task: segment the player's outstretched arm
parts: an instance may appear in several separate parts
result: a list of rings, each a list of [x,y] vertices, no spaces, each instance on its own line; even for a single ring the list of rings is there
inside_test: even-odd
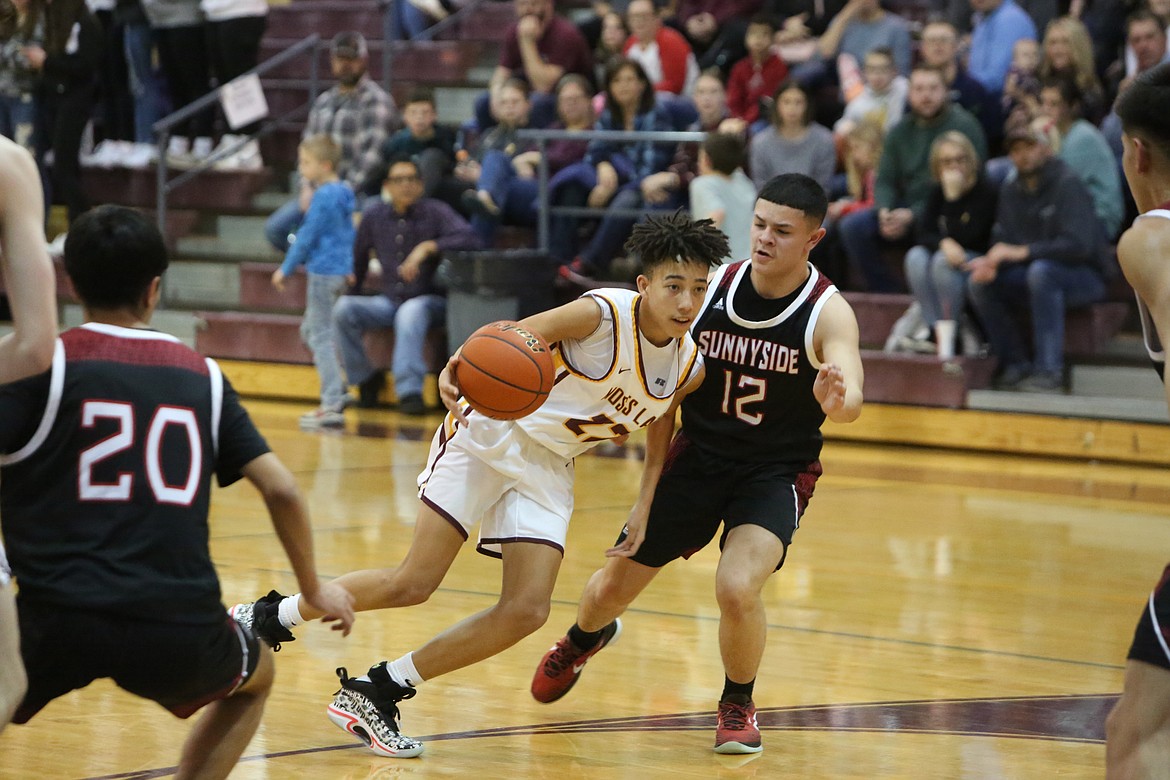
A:
[[[646,428],[647,436],[643,468],[638,497],[628,516],[626,524],[627,533],[623,541],[606,551],[606,557],[631,557],[636,553],[645,537],[646,523],[659,479],[661,475],[674,432],[678,407],[685,396],[699,388],[705,376],[705,367],[701,366],[690,382],[676,392],[668,410]]]
[[[1166,219],[1138,219],[1123,233],[1118,244],[1118,259],[1126,279],[1149,309],[1157,334],[1170,334],[1170,264],[1165,261],[1165,248],[1170,240],[1170,230],[1165,229]],[[1170,404],[1170,386],[1166,386],[1165,391]]]
[[[242,470],[243,475],[257,487],[267,505],[274,527],[292,566],[303,598],[316,609],[324,611],[323,621],[336,624],[332,627],[347,636],[354,621],[353,596],[338,584],[321,582],[316,572],[311,532],[307,508],[294,477],[274,453],[266,453],[249,462]]]
[[[6,287],[15,331],[0,340],[0,384],[47,371],[51,363],[57,331],[54,272],[45,246],[43,230],[44,215],[40,177],[31,157],[22,147],[0,137],[0,267]]]
[[[860,416],[863,399],[863,370],[859,345],[859,331],[855,315],[847,302],[839,295],[834,295],[825,303],[814,332],[814,345],[822,364],[813,388],[814,396],[830,420],[839,423],[852,422]]]

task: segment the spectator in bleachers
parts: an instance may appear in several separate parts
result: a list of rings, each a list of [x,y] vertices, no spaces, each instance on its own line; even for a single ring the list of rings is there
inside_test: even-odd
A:
[[[678,0],[673,20],[684,33],[696,57],[700,72],[717,67],[723,78],[727,78],[733,65],[746,55],[744,39],[748,21],[760,8],[763,0]]]
[[[35,96],[39,71],[30,64],[25,52],[27,46],[44,46],[44,27],[43,4],[40,0],[13,0],[7,13],[0,12],[0,134],[12,140],[35,156],[36,103]]]
[[[205,18],[200,8],[200,0],[142,0],[143,7],[152,29],[160,65],[174,109],[180,109],[200,98],[210,91],[210,67],[206,45]],[[211,136],[213,115],[208,111],[202,111],[174,126],[166,153],[168,162],[177,166],[188,165],[209,155],[213,148]]]
[[[444,251],[478,249],[481,245],[470,225],[446,203],[422,196],[422,178],[415,162],[407,156],[390,160],[385,185],[390,195],[390,203],[376,202],[365,210],[352,249],[354,282],[348,295],[342,296],[334,306],[332,314],[348,384],[359,387],[359,406],[374,407],[386,378],[371,365],[361,338],[366,331],[390,327],[394,328],[393,375],[399,411],[413,416],[425,413],[422,391],[427,367],[423,348],[428,330],[444,321],[447,301],[433,276]],[[369,269],[371,252],[381,265],[380,292],[372,296],[359,295]]]
[[[300,426],[309,429],[344,427],[343,415],[345,390],[338,355],[336,334],[332,320],[333,307],[345,290],[347,279],[353,272],[352,250],[355,234],[352,217],[355,203],[353,190],[339,178],[337,171],[341,158],[341,148],[326,134],[318,134],[305,139],[298,148],[298,172],[314,189],[305,217],[280,267],[272,274],[272,286],[283,292],[286,279],[303,264],[307,279],[305,310],[300,330],[302,340],[311,353],[320,381],[320,404],[318,408],[301,416]]]
[[[837,16],[846,5],[847,0],[764,0],[760,13],[777,20],[778,28],[774,36],[774,43],[779,47],[802,46],[814,42],[825,33],[833,18]]]
[[[788,68],[786,63],[773,48],[774,25],[770,17],[760,15],[752,18],[746,30],[744,44],[748,55],[734,64],[727,82],[727,103],[732,115],[751,125],[761,119],[761,101],[769,101],[777,88],[787,78]]]
[[[433,90],[419,86],[410,93],[401,112],[404,126],[392,135],[382,144],[379,154],[381,164],[373,168],[359,187],[359,192],[366,197],[376,197],[381,193],[387,161],[401,157],[411,157],[418,167],[423,183],[423,197],[435,197],[443,179],[452,173],[455,162],[456,133],[454,129],[437,123],[437,114]]]
[[[605,13],[600,20],[600,27],[597,45],[593,48],[594,74],[594,84],[603,84],[609,64],[616,58],[623,56],[623,52],[626,42],[629,38],[630,32],[624,16],[619,12],[611,10]]]
[[[976,118],[982,127],[990,148],[998,148],[998,141],[1002,137],[1003,117],[998,100],[985,89],[982,84],[972,77],[958,59],[959,41],[957,29],[947,21],[932,21],[923,28],[921,39],[921,59],[922,63],[941,69],[944,75],[952,103],[961,106]]]
[[[930,172],[934,182],[919,220],[914,247],[907,252],[904,262],[905,279],[919,306],[926,333],[921,337],[910,335],[904,344],[895,345],[899,350],[935,353],[935,323],[941,320],[954,320],[960,324],[955,335],[971,332],[972,328],[965,315],[968,262],[988,251],[996,212],[997,189],[985,176],[978,154],[968,137],[957,131],[948,131],[935,139],[930,152]],[[962,354],[964,350],[956,348],[955,353]]]
[[[531,126],[530,117],[531,107],[528,84],[520,79],[510,79],[492,94],[492,112],[497,124],[477,139],[470,155],[456,162],[453,177],[462,184],[459,203],[461,211],[468,214],[481,213],[498,216],[500,207],[492,198],[493,193],[497,194],[512,171],[512,159],[516,156],[536,149],[535,142],[518,140],[516,133],[520,130]]]
[[[631,33],[624,48],[625,56],[639,63],[649,78],[656,92],[671,96],[689,95],[699,74],[697,60],[686,38],[676,30],[663,24],[653,0],[631,0],[627,13],[627,20]]]
[[[1111,243],[1119,234],[1124,214],[1121,179],[1114,156],[1100,130],[1080,116],[1080,92],[1072,80],[1057,78],[1044,82],[1040,95],[1040,113],[1054,123],[1058,136],[1057,150],[1060,158],[1084,183],[1093,201],[1095,212],[1104,230],[1103,239]]]
[[[1097,74],[1093,51],[1093,45],[1086,27],[1081,21],[1071,16],[1064,16],[1053,20],[1046,29],[1042,44],[1043,53],[1039,73],[1041,80],[1046,81],[1054,77],[1072,79],[1082,95],[1082,116],[1091,123],[1098,124],[1106,113],[1105,94]]]
[[[516,154],[507,166],[500,157],[486,163],[477,183],[478,193],[467,201],[473,214],[472,224],[485,246],[492,246],[497,224],[501,223],[531,227],[537,223],[539,190],[538,169],[542,153],[538,148]],[[595,121],[590,84],[588,80],[578,74],[566,74],[557,87],[558,120],[549,129],[584,131],[592,129]],[[549,140],[542,151],[550,176],[585,157],[589,141],[582,139]]]
[[[553,0],[512,0],[517,22],[505,34],[499,62],[491,78],[488,94],[477,97],[475,108],[478,130],[485,131],[493,125],[490,95],[512,77],[520,78],[530,85],[532,97],[532,125],[545,127],[555,119],[555,99],[553,92],[560,78],[567,73],[576,73],[593,79],[593,60],[589,45],[575,25],[555,14]]]
[[[975,14],[968,61],[968,68],[972,76],[982,84],[988,92],[998,98],[1001,94],[1012,57],[1014,44],[1022,38],[1037,39],[1037,29],[1031,17],[1012,0],[970,0],[971,7]]]
[[[868,121],[863,121],[853,126],[840,142],[844,173],[834,176],[833,185],[829,193],[830,202],[825,221],[826,235],[810,254],[810,258],[819,269],[835,282],[840,289],[854,289],[862,285],[855,282],[840,240],[840,221],[849,214],[873,208],[877,173],[884,137],[883,127]]]
[[[969,261],[968,297],[1001,365],[998,387],[1040,392],[1059,390],[1063,386],[1065,310],[1101,300],[1105,294],[1105,280],[1102,273],[1101,228],[1095,215],[1091,197],[1079,178],[1053,153],[1054,133],[1045,118],[1012,131],[1004,141],[1018,174],[1001,186],[992,237],[993,244],[987,253]],[[1030,314],[1033,348],[1030,360],[1014,312]]]
[[[812,120],[813,105],[810,96],[805,87],[795,80],[789,80],[780,86],[775,93],[771,126],[757,133],[751,140],[750,153],[751,176],[757,190],[775,176],[786,173],[802,173],[815,179],[829,193],[838,155],[831,131]]]
[[[661,197],[649,177],[666,169],[671,160],[671,145],[646,140],[618,142],[595,139],[589,143],[584,161],[566,167],[550,181],[550,202],[566,205],[585,205],[598,209],[610,205],[612,209],[643,205],[667,209],[676,198],[679,204],[684,196],[676,191],[664,194],[660,203],[649,199]],[[604,109],[596,122],[595,130],[664,132],[672,128],[667,110],[656,104],[653,85],[640,65],[635,60],[623,59],[616,62],[607,77]],[[576,250],[577,219],[561,217],[556,220],[556,236],[552,244],[555,258],[568,263],[566,272],[589,277],[603,271],[624,243],[634,222],[627,217],[607,213],[587,246],[575,257],[566,254]],[[582,203],[580,195],[587,192]]]
[[[400,40],[410,40],[420,35],[430,27],[448,16],[450,12],[446,6],[438,0],[392,0],[390,12],[397,36]]]
[[[324,134],[331,136],[342,149],[338,171],[339,177],[357,191],[375,169],[381,165],[380,150],[389,135],[396,111],[393,98],[367,76],[368,50],[364,37],[356,32],[337,33],[331,43],[331,69],[337,83],[314,100],[302,137]],[[281,207],[269,217],[265,229],[267,239],[278,251],[288,251],[290,235],[295,233],[312,198],[312,185],[301,181],[298,197]]]
[[[840,221],[841,241],[850,265],[861,272],[870,292],[895,292],[903,289],[903,285],[887,268],[882,256],[882,246],[891,245],[907,248],[912,244],[915,221],[924,208],[933,182],[930,175],[929,152],[935,139],[949,130],[957,130],[970,138],[982,162],[987,156],[986,142],[978,122],[960,106],[951,104],[943,75],[939,69],[921,63],[911,72],[908,102],[910,111],[890,132],[884,141],[875,194],[875,208],[856,211]]]
[[[1012,61],[1004,82],[1001,100],[1006,123],[1012,125],[1029,120],[1038,114],[1039,106],[1040,79],[1038,73],[1040,61],[1040,47],[1036,41],[1024,38],[1019,40],[1014,44]]]
[[[863,68],[865,86],[863,91],[847,103],[842,118],[834,125],[833,132],[839,136],[848,135],[852,128],[863,122],[870,122],[887,131],[899,122],[904,114],[908,90],[908,81],[905,76],[896,74],[892,53],[888,48],[879,47],[870,51],[865,58]]]
[[[884,10],[878,0],[850,0],[834,18],[819,39],[815,58],[794,70],[794,76],[806,84],[815,87],[827,82],[842,84],[842,96],[846,101],[861,89],[860,70],[866,54],[876,47],[887,47],[893,54],[894,63],[898,74],[907,74],[911,67],[911,38],[908,24],[900,17]],[[840,77],[841,72],[850,77],[848,81],[856,81],[855,89],[850,87]]]
[[[1141,10],[1147,11],[1161,23],[1164,32],[1170,35],[1170,0],[1142,0],[1139,6]],[[1142,70],[1139,65],[1137,53],[1131,44],[1127,42],[1123,54],[1122,62],[1124,66],[1125,77],[1132,77]]]
[[[90,207],[81,184],[79,157],[82,136],[93,109],[96,71],[101,60],[102,33],[99,25],[82,0],[54,0],[46,6],[44,46],[32,45],[24,50],[31,67],[40,72],[37,99],[40,160],[44,161],[46,152],[52,152],[51,172],[48,178],[49,191],[67,206],[70,223]],[[45,197],[46,204],[54,202],[53,198]]]
[[[155,150],[149,147],[155,143],[153,124],[167,115],[169,106],[166,86],[154,56],[155,50],[154,33],[143,7],[142,0],[118,0],[115,13],[123,27],[124,56],[126,60],[130,89],[133,101],[135,154],[140,165],[145,166],[158,157]]]
[[[201,6],[206,18],[207,44],[211,73],[217,85],[221,86],[256,67],[259,62],[260,44],[267,26],[268,0],[201,0]],[[227,157],[217,162],[217,167],[223,169],[257,170],[263,166],[258,142],[252,138]],[[221,137],[220,148],[234,147],[259,130],[259,121],[232,130]]]
[[[729,239],[729,253],[723,262],[732,262],[749,258],[751,253],[750,240],[751,227],[757,193],[756,187],[742,170],[746,159],[744,140],[741,135],[730,133],[711,133],[703,143],[698,158],[699,175],[691,181],[689,189],[690,210],[693,219],[711,219]]]
[[[87,6],[98,22],[102,33],[102,56],[97,73],[96,105],[92,118],[91,131],[96,143],[102,140],[116,141],[124,147],[133,135],[133,109],[124,54],[123,27],[115,12],[117,0],[87,0]]]
[[[1117,93],[1123,92],[1133,77],[1170,58],[1170,53],[1167,49],[1167,31],[1161,19],[1147,10],[1139,10],[1126,19],[1126,48],[1133,53],[1133,72],[1126,71],[1117,86]]]

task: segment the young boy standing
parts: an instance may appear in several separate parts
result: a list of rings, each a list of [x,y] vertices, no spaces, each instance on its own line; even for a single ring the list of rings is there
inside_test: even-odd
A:
[[[336,581],[355,595],[357,611],[422,604],[438,587],[477,522],[479,551],[502,560],[502,591],[497,603],[443,631],[414,651],[373,666],[366,675],[352,679],[340,668],[341,688],[328,709],[330,719],[382,756],[409,757],[420,754],[423,744],[398,732],[398,702],[412,697],[423,682],[496,655],[538,629],[547,619],[573,506],[573,459],[603,441],[619,439],[673,412],[680,398],[699,384],[703,375],[702,360],[688,330],[706,294],[708,273],[727,253],[726,238],[708,221],[694,222],[680,212],[637,225],[626,248],[642,257],[644,273],[637,278],[638,291],[600,288],[560,307],[527,318],[520,324],[553,344],[557,378],[550,396],[537,412],[516,421],[486,419],[460,402],[453,370],[460,358],[456,354],[439,377],[440,394],[451,413],[436,433],[426,467],[419,477],[420,505],[411,547],[399,567],[350,572]],[[296,595],[286,598],[271,595],[253,604],[237,606],[232,612],[271,643],[291,641],[290,627],[325,614]],[[647,459],[641,483],[640,503],[649,504],[664,460]]]
[[[320,134],[304,140],[298,149],[298,173],[315,189],[308,210],[282,265],[272,276],[272,285],[283,291],[285,279],[301,265],[305,265],[308,279],[305,311],[300,331],[302,339],[311,352],[321,385],[321,402],[319,408],[300,417],[300,425],[307,429],[345,427],[343,414],[345,390],[332,320],[333,306],[345,290],[352,276],[355,233],[352,216],[355,204],[354,194],[348,185],[340,181],[336,170],[342,151],[328,135]]]

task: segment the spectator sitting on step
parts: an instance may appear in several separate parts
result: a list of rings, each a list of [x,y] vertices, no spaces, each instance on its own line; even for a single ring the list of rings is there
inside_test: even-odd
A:
[[[331,315],[335,303],[344,290],[353,270],[352,260],[354,195],[348,184],[340,180],[336,170],[342,154],[339,145],[327,134],[318,134],[305,139],[298,148],[298,173],[314,190],[304,219],[298,230],[281,266],[272,275],[272,285],[283,292],[286,278],[304,264],[307,276],[306,303],[300,331],[302,339],[312,354],[321,385],[321,403],[317,409],[300,417],[301,428],[311,429],[344,427],[344,390]]]
[[[968,297],[988,338],[992,351],[1000,360],[999,387],[1035,392],[1059,391],[1063,386],[1065,310],[1103,300],[1106,291],[1102,246],[1103,231],[1094,212],[1092,199],[1079,177],[1054,155],[1057,131],[1049,120],[1042,118],[1010,132],[1004,142],[1018,175],[1001,185],[990,250],[968,262]],[[1030,314],[1033,349],[1029,360],[1015,315],[1021,307]]]
[[[747,55],[733,65],[727,84],[727,102],[732,115],[744,120],[749,126],[761,119],[761,101],[770,101],[775,91],[788,75],[788,65],[773,48],[774,25],[770,17],[761,15],[753,18],[747,28],[744,41]]]
[[[382,163],[379,152],[397,118],[393,98],[367,76],[368,50],[364,37],[358,32],[341,32],[334,37],[331,44],[331,69],[338,83],[317,97],[313,104],[302,137],[306,139],[316,134],[328,134],[340,145],[341,157],[337,170],[338,176],[356,191],[360,191],[361,185]],[[299,196],[282,206],[269,217],[265,229],[267,240],[279,251],[288,251],[290,235],[296,232],[312,197],[312,187],[303,180],[298,186]]]
[[[745,46],[745,36],[749,21],[760,9],[763,0],[680,0],[673,5],[677,8],[672,23],[682,30],[697,60],[700,72],[716,67],[723,78],[727,78],[734,64],[744,58],[747,53]]]
[[[957,131],[948,131],[935,139],[930,151],[930,171],[934,183],[919,219],[915,245],[905,255],[904,268],[907,282],[919,306],[926,333],[924,338],[909,337],[906,343],[896,346],[902,349],[935,354],[936,346],[933,337],[938,320],[953,320],[959,323],[959,332],[971,333],[971,324],[965,319],[967,277],[969,273],[969,261],[989,250],[998,194],[995,186],[985,176],[977,152],[968,137]],[[965,350],[957,348],[954,354],[964,354]]]
[[[1026,12],[1013,0],[969,0],[975,15],[968,60],[969,71],[997,100],[1002,94],[1006,78],[1012,62],[1015,43],[1021,39],[1037,40],[1036,25]]]
[[[981,83],[971,76],[959,58],[959,33],[953,25],[945,21],[931,21],[922,29],[920,55],[922,63],[942,70],[951,102],[962,107],[979,121],[990,149],[998,149],[1003,133],[1003,115],[1000,104]]]
[[[372,366],[361,339],[364,332],[375,329],[394,327],[394,345],[392,370],[400,412],[413,415],[425,413],[422,391],[427,365],[423,354],[427,330],[445,321],[446,303],[443,290],[435,283],[435,271],[443,251],[480,249],[480,242],[469,224],[449,206],[441,201],[422,197],[423,185],[417,162],[407,156],[392,159],[385,182],[390,202],[374,202],[363,214],[352,249],[354,283],[349,294],[341,297],[333,308],[332,316],[348,383],[359,387],[359,406],[374,407],[385,381],[382,371]],[[381,265],[381,290],[376,296],[359,295],[369,267],[371,251]]]
[[[813,121],[813,105],[807,89],[795,80],[789,80],[780,86],[775,93],[772,109],[772,125],[756,134],[751,141],[750,154],[752,179],[758,189],[775,176],[787,173],[802,173],[816,180],[828,194],[837,162],[837,151],[831,131]]]
[[[561,77],[567,73],[577,73],[589,79],[593,79],[593,59],[587,42],[575,25],[555,14],[553,0],[512,0],[517,21],[505,34],[499,62],[490,80],[488,92],[479,96],[475,103],[475,116],[478,129],[481,133],[494,125],[496,120],[491,114],[491,95],[511,78],[518,78],[530,84],[533,105],[533,125],[543,127],[555,120],[555,102],[553,92]]]
[[[410,93],[402,111],[403,127],[387,139],[380,148],[380,165],[371,171],[358,191],[367,198],[381,196],[387,162],[404,156],[413,158],[417,164],[423,181],[423,197],[435,197],[443,179],[452,173],[455,162],[456,133],[452,128],[438,124],[434,94],[431,89],[420,87]]]
[[[480,137],[471,154],[457,162],[454,170],[455,190],[459,192],[460,199],[456,205],[462,213],[469,215],[480,213],[498,215],[501,207],[492,197],[499,194],[499,188],[513,171],[512,161],[517,155],[536,150],[537,146],[534,141],[523,141],[517,138],[517,131],[530,127],[529,87],[527,83],[518,79],[510,79],[492,94],[492,112],[498,123]]]
[[[892,53],[887,47],[879,47],[872,50],[866,55],[862,71],[865,84],[863,91],[847,103],[842,117],[834,124],[833,133],[839,137],[847,136],[851,129],[861,122],[866,121],[875,124],[886,133],[899,122],[904,114],[908,90],[908,82],[905,77],[896,73]]]

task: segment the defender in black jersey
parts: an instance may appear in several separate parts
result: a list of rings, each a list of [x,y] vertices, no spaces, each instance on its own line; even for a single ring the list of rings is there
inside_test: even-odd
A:
[[[103,206],[74,221],[65,245],[65,265],[86,312],[86,324],[65,332],[55,343],[50,370],[0,387],[0,517],[12,570],[17,581],[22,654],[29,688],[12,721],[24,724],[53,699],[103,677],[186,718],[207,704],[208,710],[189,736],[178,770],[181,776],[226,777],[254,733],[274,676],[271,655],[247,628],[228,618],[208,549],[208,513],[212,474],[225,486],[247,476],[262,493],[300,583],[312,590],[313,600],[338,618],[346,631],[352,621],[351,596],[340,587],[321,584],[316,576],[307,513],[292,476],[268,448],[215,363],[196,354],[173,337],[148,328],[168,260],[162,238],[148,219],[129,209]]]
[[[1162,64],[1136,77],[1132,85],[1119,97],[1115,109],[1123,128],[1123,169],[1140,214],[1118,243],[1118,257],[1122,268],[1137,297],[1147,350],[1165,384],[1165,356],[1163,342],[1170,329],[1170,118],[1170,65]],[[1166,567],[1144,606],[1127,659],[1123,693],[1106,721],[1106,770],[1109,780],[1135,780],[1139,778],[1165,778],[1170,770],[1170,566]]]
[[[39,174],[32,158],[23,148],[0,136],[0,278],[7,295],[13,326],[12,332],[0,339],[0,385],[47,371],[51,362],[57,330],[54,273],[44,244],[43,223],[44,217]],[[20,656],[15,599],[9,583],[10,574],[3,547],[0,543],[0,732],[4,729],[25,693],[27,682]]]
[[[827,416],[840,423],[857,419],[862,405],[862,372],[856,318],[835,287],[808,262],[809,251],[822,239],[827,202],[823,189],[809,177],[789,173],[767,182],[756,203],[751,237],[752,257],[717,270],[692,331],[707,364],[704,383],[682,401],[682,428],[672,441],[674,415],[663,416],[648,431],[645,474],[661,473],[651,506],[636,505],[604,568],[594,574],[583,592],[576,625],[546,655],[533,678],[532,693],[539,701],[555,701],[572,687],[585,661],[620,631],[619,616],[667,562],[689,556],[709,543],[723,525],[716,589],[721,612],[720,643],[726,677],[718,715],[715,750],[722,753],[748,753],[762,750],[751,694],[766,638],[766,619],[761,591],[769,575],[780,567],[820,472],[821,426]]]

